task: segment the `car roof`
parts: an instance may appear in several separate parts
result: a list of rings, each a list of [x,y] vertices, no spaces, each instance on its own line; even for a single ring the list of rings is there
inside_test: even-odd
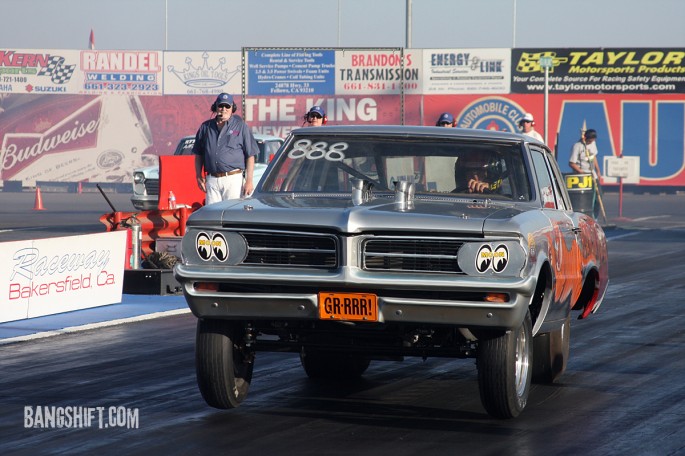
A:
[[[478,129],[454,128],[449,128],[430,126],[373,125],[372,125],[346,125],[342,126],[304,127],[291,131],[294,136],[304,135],[339,134],[367,135],[409,136],[456,137],[466,139],[480,139],[519,142],[541,143],[533,138],[516,133]]]

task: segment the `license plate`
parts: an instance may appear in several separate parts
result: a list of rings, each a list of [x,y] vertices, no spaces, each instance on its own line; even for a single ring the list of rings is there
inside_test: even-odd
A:
[[[369,321],[378,321],[378,310],[377,297],[375,294],[359,293],[339,293],[321,292],[318,294],[319,304],[319,318],[323,320]]]

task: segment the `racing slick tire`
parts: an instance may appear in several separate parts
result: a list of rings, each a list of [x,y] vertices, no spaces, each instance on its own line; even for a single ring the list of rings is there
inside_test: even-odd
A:
[[[506,419],[517,417],[525,407],[531,387],[533,349],[532,344],[532,325],[529,310],[520,327],[485,338],[479,342],[477,357],[478,378],[481,401],[486,411],[495,418]]]
[[[537,335],[533,340],[533,383],[552,383],[563,374],[566,368],[570,351],[570,314],[566,319],[562,327],[554,331]]]
[[[203,398],[208,405],[220,409],[229,409],[238,407],[247,396],[252,377],[254,364],[254,352],[250,351],[244,344],[244,330],[238,325],[231,322],[213,319],[199,319],[197,324],[196,341],[196,369],[197,383]]]
[[[336,352],[307,350],[303,349],[300,353],[300,359],[303,367],[307,375],[310,379],[325,379],[329,380],[338,379],[343,379],[348,380],[360,378],[370,365],[370,360],[362,355]]]

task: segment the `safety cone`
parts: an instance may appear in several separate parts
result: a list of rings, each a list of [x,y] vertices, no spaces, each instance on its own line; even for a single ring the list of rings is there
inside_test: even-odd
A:
[[[34,210],[44,210],[40,188],[36,187],[35,199]]]

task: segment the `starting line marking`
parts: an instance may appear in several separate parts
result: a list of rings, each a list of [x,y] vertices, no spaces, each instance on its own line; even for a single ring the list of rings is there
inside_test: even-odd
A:
[[[12,343],[40,339],[65,334],[67,334],[100,328],[119,325],[133,322],[144,321],[164,317],[189,313],[191,309],[178,309],[153,313],[132,317],[124,318],[101,322],[87,324],[55,330],[3,339],[0,339],[0,346]]]

